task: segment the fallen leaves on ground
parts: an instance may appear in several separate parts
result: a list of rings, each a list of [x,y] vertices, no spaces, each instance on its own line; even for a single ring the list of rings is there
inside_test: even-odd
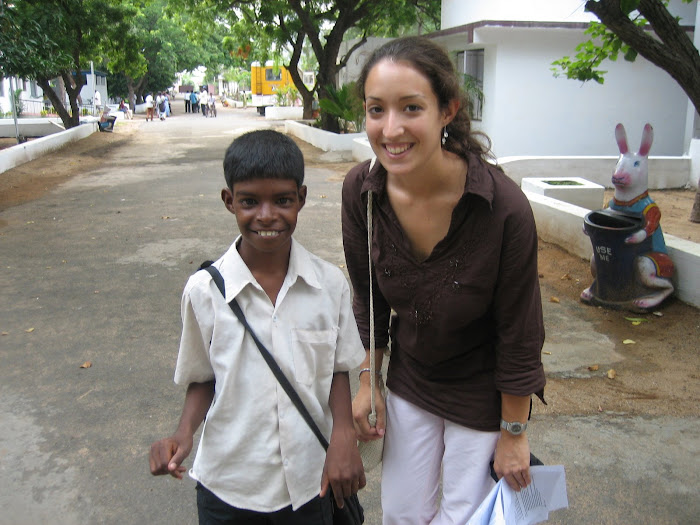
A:
[[[87,361],[80,365],[80,368],[86,369],[91,367],[92,365],[91,361]]]
[[[560,299],[557,297],[553,296],[551,297],[550,298],[550,302],[559,304],[560,303]]]
[[[615,379],[616,375],[616,371],[613,369],[611,369],[607,371],[607,377],[610,379]]]
[[[642,318],[638,318],[626,317],[623,319],[630,321],[632,325],[637,326],[643,323],[644,322],[648,322],[648,319]]]

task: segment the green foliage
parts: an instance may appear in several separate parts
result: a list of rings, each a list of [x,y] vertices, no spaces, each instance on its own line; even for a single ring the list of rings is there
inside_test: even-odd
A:
[[[591,38],[579,44],[576,48],[577,53],[573,59],[567,56],[553,62],[551,70],[555,77],[565,76],[570,79],[575,79],[584,82],[592,80],[600,84],[604,84],[604,77],[607,72],[599,67],[604,60],[616,61],[621,52],[625,60],[632,62],[637,58],[637,52],[632,48],[623,42],[603,24],[598,22],[591,22],[585,32]],[[632,20],[637,26],[644,27],[648,22],[639,15]]]
[[[35,2],[23,1],[8,4],[0,0],[0,49],[0,73],[4,76],[15,76],[26,79],[47,78],[58,75],[61,71],[70,67],[73,61],[69,51],[61,46],[52,36],[50,29],[65,31],[66,27],[64,16],[60,11],[46,10]]]
[[[338,118],[344,132],[354,131],[361,132],[364,126],[365,113],[362,101],[357,94],[355,82],[351,82],[338,89],[331,85],[326,86],[326,90],[328,94],[328,98],[320,98],[319,103],[322,110]],[[353,130],[350,129],[352,123]]]
[[[482,87],[476,78],[467,74],[463,74],[463,81],[462,88],[467,97],[469,104],[469,108],[468,108],[470,116],[473,119],[477,117],[476,110],[478,105],[479,110],[483,106],[485,99]]]
[[[616,61],[621,54],[626,61],[635,62],[639,52],[620,39],[616,33],[608,29],[602,22],[591,22],[585,32],[590,38],[578,45],[575,49],[577,53],[574,57],[566,56],[553,62],[550,69],[555,77],[564,76],[569,79],[574,79],[584,82],[593,81],[603,85],[605,75],[607,71],[599,68],[605,60]],[[620,9],[624,15],[628,17],[634,25],[645,31],[649,26],[648,22],[637,10],[641,0],[620,0]],[[667,6],[670,0],[662,0],[663,5]],[[686,3],[690,3],[696,0],[682,0]]]
[[[298,101],[299,95],[299,90],[292,84],[291,84],[278,87],[275,93],[277,105],[280,106],[292,106]]]
[[[16,115],[18,118],[21,117],[24,111],[24,106],[21,99],[22,89],[16,89],[14,92],[14,106]]]
[[[227,34],[232,40],[219,40],[219,48],[223,50],[248,45],[252,46],[247,59],[264,63],[273,57],[291,71],[314,70],[317,74],[318,83],[309,88],[299,79],[295,79],[295,84],[304,101],[306,114],[311,110],[310,105],[316,91],[325,99],[323,86],[335,83],[338,70],[350,56],[339,56],[340,45],[345,35],[356,27],[358,37],[387,34],[396,35],[408,30],[419,33],[426,32],[439,27],[441,0],[383,0],[379,2],[368,0],[352,2],[345,0],[169,0],[171,9],[178,12],[187,11],[192,19],[189,30],[202,36],[217,20],[225,20],[229,27]],[[338,123],[324,120],[325,129],[334,130]]]
[[[251,82],[251,74],[250,70],[241,68],[232,68],[224,71],[223,75],[224,79],[228,82],[235,82],[239,85],[239,89],[244,90],[249,90]]]

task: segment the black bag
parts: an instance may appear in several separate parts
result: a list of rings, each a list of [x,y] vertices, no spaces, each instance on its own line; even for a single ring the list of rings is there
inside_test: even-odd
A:
[[[274,358],[253,332],[235,298],[228,304],[233,312],[251,336],[263,357],[278,381],[326,451],[327,451],[329,444],[303,403],[297,392],[279,367]],[[330,494],[333,512],[333,525],[360,525],[364,523],[364,512],[356,493],[344,500],[344,508],[338,508],[332,492]],[[211,261],[205,261],[200,267],[210,274],[221,294],[225,296],[225,286],[223,278],[217,268],[213,266]]]
[[[344,506],[342,509],[338,508],[335,499],[331,492],[331,499],[333,511],[333,525],[360,525],[364,523],[364,513],[363,508],[360,503],[357,494],[354,494],[350,497],[344,499]]]
[[[540,466],[544,465],[542,461],[531,453],[530,456],[530,466]],[[498,484],[499,479],[494,469],[494,463],[493,459],[490,463],[490,474],[493,480]]]

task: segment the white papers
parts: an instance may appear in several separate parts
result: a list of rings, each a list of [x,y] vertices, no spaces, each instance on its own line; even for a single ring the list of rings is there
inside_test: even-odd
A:
[[[564,467],[558,464],[557,466],[534,466],[530,467],[532,482],[528,487],[518,492],[513,491],[503,479],[497,483],[469,521],[467,525],[531,525],[548,520],[549,512],[562,508],[568,508]]]

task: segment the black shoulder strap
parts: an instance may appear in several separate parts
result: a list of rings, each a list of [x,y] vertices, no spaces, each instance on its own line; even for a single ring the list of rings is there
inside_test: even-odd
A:
[[[258,338],[250,326],[235,298],[228,303],[233,312],[251,336],[263,357],[276,378],[287,394],[303,418],[314,433],[326,451],[328,448],[329,444],[296,391],[271,354]],[[206,262],[199,268],[209,272],[220,291],[225,297],[225,287],[223,278],[217,268],[210,263],[205,266]]]
[[[225,297],[225,286],[223,278],[217,268],[213,265],[213,261],[205,261],[200,265],[199,270],[204,270],[208,272],[211,276],[217,287],[223,296]]]

